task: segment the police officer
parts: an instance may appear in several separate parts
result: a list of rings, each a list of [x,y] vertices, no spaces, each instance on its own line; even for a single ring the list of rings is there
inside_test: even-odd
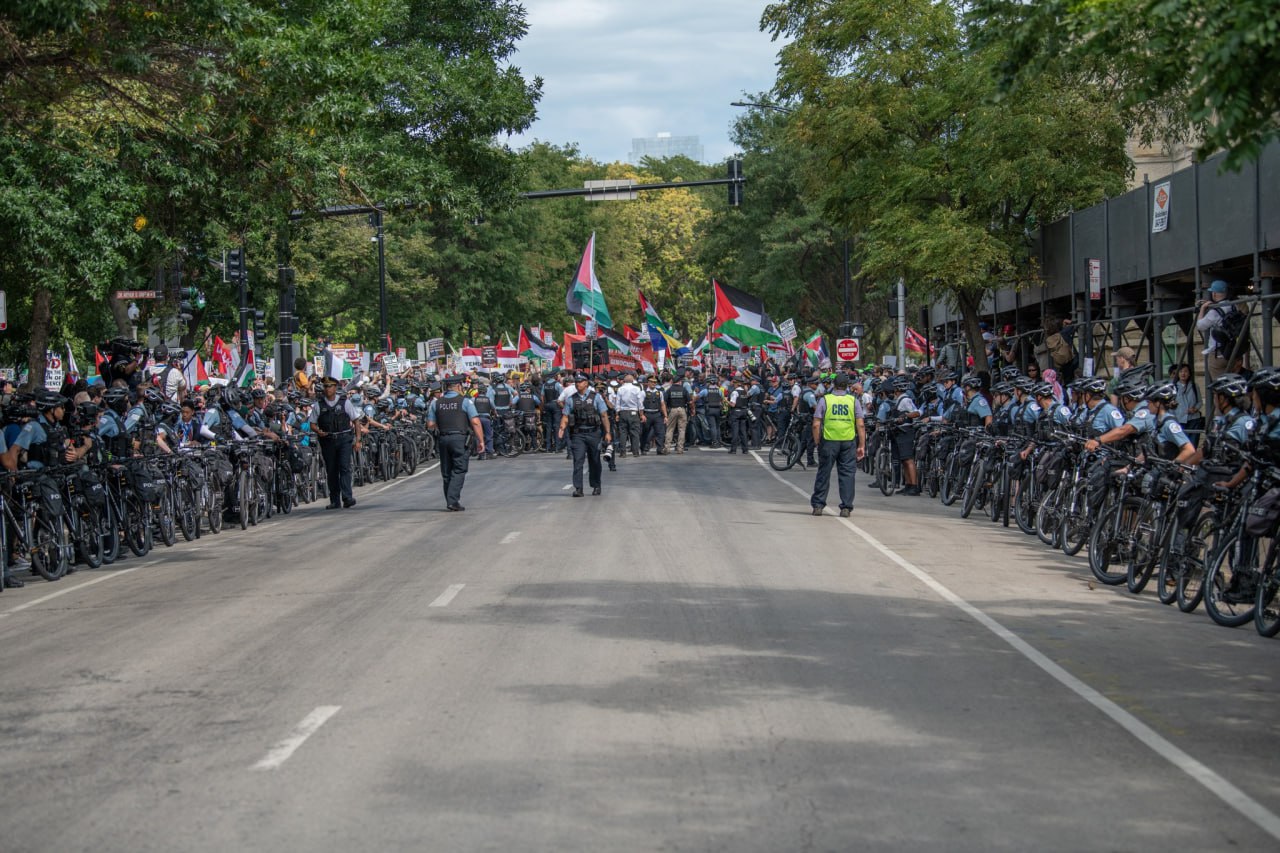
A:
[[[486,458],[486,452],[491,458],[492,454],[494,406],[492,389],[482,388],[473,391],[472,403],[481,424],[483,436],[483,441],[477,443],[476,457],[481,460]]]
[[[625,456],[628,451],[634,456],[640,456],[644,419],[645,394],[636,384],[634,374],[628,372],[624,377],[622,385],[617,389],[615,400],[619,438],[619,455]]]
[[[811,499],[812,514],[816,516],[823,514],[829,489],[831,471],[834,466],[837,470],[841,517],[848,517],[853,507],[856,465],[865,455],[865,441],[861,405],[855,396],[849,393],[849,381],[847,375],[840,373],[835,376],[833,391],[818,400],[813,421],[812,436],[815,442],[821,442],[819,448],[820,460]]]
[[[663,393],[663,406],[666,416],[666,437],[664,453],[674,452],[678,454],[684,454],[690,418],[690,408],[693,403],[692,384],[676,376],[671,381]]]
[[[561,449],[556,437],[560,416],[560,407],[559,398],[563,388],[554,375],[546,376],[541,388],[544,435],[544,449],[548,452]]]
[[[355,426],[363,415],[362,411],[345,396],[338,394],[338,379],[327,375],[323,380],[323,393],[315,408],[314,417],[314,428],[319,441],[322,458],[326,469],[329,500],[328,509],[337,509],[340,505],[348,508],[357,505],[352,492],[352,475],[351,460]]]
[[[566,401],[558,431],[560,438],[568,431],[573,459],[573,497],[583,497],[583,466],[585,461],[588,467],[588,479],[594,495],[601,495],[601,437],[606,445],[612,441],[607,406],[602,396],[590,388],[590,378],[584,374],[578,374],[575,380],[576,391]]]
[[[41,389],[36,391],[34,402],[40,413],[38,417],[24,424],[16,439],[4,452],[0,459],[6,469],[16,470],[19,451],[25,450],[27,454],[27,469],[38,469],[76,462],[89,453],[93,442],[86,442],[82,447],[74,447],[62,423],[66,413],[66,398],[50,390]]]
[[[645,377],[643,398],[644,428],[641,443],[641,454],[647,454],[651,445],[656,443],[657,455],[665,455],[667,409],[662,391],[658,388],[656,375],[650,374]]]
[[[439,430],[438,443],[441,475],[448,511],[464,511],[460,498],[469,464],[467,445],[468,433],[475,433],[478,454],[486,453],[485,434],[474,401],[461,395],[458,390],[463,378],[455,374],[444,379],[445,393],[430,404],[427,414],[427,428]]]
[[[725,400],[724,390],[718,378],[713,374],[708,373],[706,384],[701,395],[699,409],[703,415],[702,421],[705,426],[705,434],[709,439],[711,448],[722,448],[721,433],[721,421]],[[671,409],[671,401],[668,399],[668,408]]]
[[[731,435],[729,454],[735,454],[740,447],[744,455],[749,452],[750,397],[743,377],[739,374],[733,377],[733,387],[729,399]]]

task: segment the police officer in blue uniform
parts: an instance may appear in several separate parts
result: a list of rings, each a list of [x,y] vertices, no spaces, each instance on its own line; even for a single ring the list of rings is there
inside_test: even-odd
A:
[[[469,464],[467,440],[469,434],[475,434],[478,455],[486,452],[485,433],[473,400],[461,395],[458,390],[464,378],[455,374],[444,379],[444,393],[430,403],[427,414],[427,428],[439,430],[438,446],[441,472],[446,503],[448,511],[464,511],[460,498]]]
[[[317,402],[313,416],[315,432],[319,439],[321,454],[326,470],[329,500],[328,509],[337,509],[341,506],[349,508],[355,506],[356,501],[352,493],[352,475],[351,460],[356,424],[363,415],[359,408],[344,395],[338,394],[338,380],[330,375],[323,378],[323,394]]]
[[[585,463],[588,469],[588,479],[593,495],[601,495],[601,439],[606,445],[612,441],[607,406],[602,396],[590,388],[590,378],[585,374],[578,374],[575,379],[576,392],[567,398],[558,431],[558,436],[562,438],[568,431],[573,461],[573,497],[583,497],[583,468]]]

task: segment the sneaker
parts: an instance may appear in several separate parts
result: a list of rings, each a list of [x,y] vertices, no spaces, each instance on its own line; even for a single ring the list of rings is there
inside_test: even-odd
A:
[[[575,498],[579,498],[584,496],[583,490],[574,490],[571,496]]]
[[[845,518],[850,517],[851,513],[851,509],[846,508],[842,508],[839,512],[840,517]]]
[[[817,516],[822,516],[824,513],[824,507],[814,507],[812,510],[812,515]]]
[[[601,487],[595,487],[592,491],[593,496],[599,496],[603,493]]]

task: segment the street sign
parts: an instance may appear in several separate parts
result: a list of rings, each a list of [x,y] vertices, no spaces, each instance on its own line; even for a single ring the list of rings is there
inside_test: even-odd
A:
[[[1102,284],[1102,263],[1101,259],[1089,258],[1087,262],[1090,298],[1094,300],[1100,300],[1102,296],[1101,290]]]
[[[121,290],[114,293],[115,298],[120,301],[142,299],[155,299],[161,296],[160,292],[151,290]]]
[[[1152,233],[1159,233],[1167,230],[1169,215],[1171,181],[1166,181],[1154,187],[1152,199],[1153,210]]]
[[[852,362],[857,360],[859,353],[859,343],[857,339],[851,338],[843,338],[836,341],[836,352],[837,360],[841,362]]]
[[[0,289],[0,331],[7,330],[7,299],[6,292]]]

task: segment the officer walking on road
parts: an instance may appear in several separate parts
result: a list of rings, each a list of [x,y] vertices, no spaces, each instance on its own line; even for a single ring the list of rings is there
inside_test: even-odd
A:
[[[444,494],[448,511],[464,511],[460,498],[469,464],[467,444],[468,433],[474,433],[477,443],[477,454],[483,454],[486,450],[484,430],[473,401],[459,393],[463,377],[455,375],[444,379],[444,393],[430,404],[427,415],[427,427],[439,431],[438,447]]]
[[[323,378],[323,394],[314,410],[314,428],[319,440],[321,454],[326,470],[329,500],[328,509],[355,506],[356,501],[352,493],[352,478],[351,459],[355,424],[364,414],[344,395],[338,396],[339,381],[330,375]]]
[[[567,430],[570,434],[570,444],[573,460],[573,497],[583,497],[583,467],[585,462],[588,468],[588,479],[594,495],[601,495],[601,436],[606,444],[612,442],[607,406],[602,396],[590,388],[590,378],[585,374],[579,374],[575,381],[576,390],[566,401],[558,432],[559,437],[563,438]]]
[[[856,463],[865,456],[865,441],[860,404],[850,392],[848,376],[840,372],[835,378],[833,391],[817,401],[812,430],[814,441],[821,441],[819,449],[820,460],[811,501],[813,515],[821,516],[826,503],[832,466],[837,469],[841,517],[848,517],[853,509]]]
[[[667,410],[662,391],[657,385],[657,378],[653,373],[645,377],[644,400],[644,428],[641,444],[641,453],[645,455],[656,440],[657,455],[665,455]]]

